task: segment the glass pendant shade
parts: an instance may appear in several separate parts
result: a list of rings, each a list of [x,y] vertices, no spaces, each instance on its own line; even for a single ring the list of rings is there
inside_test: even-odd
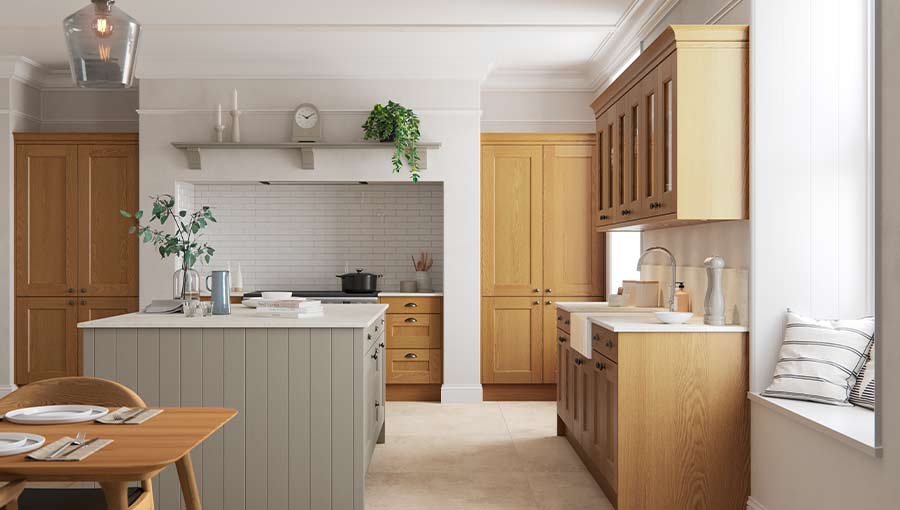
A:
[[[63,22],[65,36],[73,79],[80,88],[126,88],[132,86],[136,52],[141,29],[140,24],[126,13],[113,5],[115,0],[92,0],[91,4],[69,16]]]

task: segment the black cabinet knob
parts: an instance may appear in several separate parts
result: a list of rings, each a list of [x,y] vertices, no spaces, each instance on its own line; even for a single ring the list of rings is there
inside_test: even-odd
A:
[[[570,320],[568,319],[564,321],[564,324],[568,325],[570,324]]]
[[[74,289],[72,288],[68,288],[67,291],[67,293],[73,293],[74,291]]]
[[[80,291],[82,293],[87,293],[87,289],[85,288],[81,288]]]
[[[559,338],[558,336],[558,340],[561,342],[565,342],[568,340],[564,337],[560,336]]]
[[[80,305],[85,305],[87,304],[86,300],[82,299],[80,302]]]
[[[605,364],[599,362],[595,365],[597,369],[602,371],[603,370],[606,368]]]
[[[372,355],[372,359],[377,360],[378,358],[378,354],[376,351],[376,353]]]
[[[545,303],[545,305],[549,305],[553,304],[553,301],[551,300],[547,300]]]
[[[605,220],[609,219],[608,215],[600,215],[599,219],[601,220]]]
[[[410,302],[412,303],[407,303],[403,306],[413,308],[417,307],[417,305],[418,304]]]
[[[575,364],[577,365],[581,365],[583,364],[583,360],[579,358],[576,358],[575,360]]]
[[[632,214],[632,211],[629,209],[623,209],[621,213],[624,217],[625,216]]]
[[[404,358],[409,359],[415,359],[417,358],[417,354],[413,353],[408,353],[404,355]]]
[[[379,345],[379,347],[383,348],[385,347],[385,343],[383,342],[382,341]]]
[[[72,300],[70,300],[66,303],[69,305],[70,305],[70,306],[75,304],[76,303]]]
[[[597,334],[593,335],[592,336],[592,340],[597,341],[599,341],[599,335],[595,335]]]
[[[534,287],[533,292],[538,293],[540,292],[540,289],[539,288],[535,288]]]
[[[545,291],[545,293],[551,293],[552,291],[552,289],[551,288],[547,288]]]
[[[607,348],[611,349],[614,347],[614,343],[610,340],[607,340],[605,344]]]
[[[557,316],[557,321],[561,321],[562,320],[562,316]]]
[[[367,336],[367,339],[370,340],[372,339],[372,335],[370,332]]]
[[[411,317],[404,319],[404,322],[411,323],[416,323],[418,319]]]

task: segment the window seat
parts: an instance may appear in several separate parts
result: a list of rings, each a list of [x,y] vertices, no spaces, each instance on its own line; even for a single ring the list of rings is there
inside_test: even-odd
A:
[[[882,452],[881,446],[875,444],[875,411],[856,406],[848,407],[834,406],[812,402],[783,399],[769,398],[753,392],[748,392],[748,397],[751,402],[785,416],[808,427],[819,431],[874,457],[880,457]]]

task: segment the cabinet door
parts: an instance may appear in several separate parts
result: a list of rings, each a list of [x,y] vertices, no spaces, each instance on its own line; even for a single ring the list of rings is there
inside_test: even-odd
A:
[[[569,338],[567,334],[561,330],[557,330],[557,336],[556,347],[557,353],[556,357],[557,363],[557,414],[568,427],[570,426],[570,414],[568,382],[568,363],[567,354],[569,343]]]
[[[595,148],[590,146],[557,146],[544,146],[543,177],[543,279],[545,299],[551,295],[570,296],[597,296],[602,294],[604,270],[604,234],[595,232],[592,218],[596,161]]]
[[[524,296],[541,294],[542,281],[542,146],[483,146],[482,151],[482,187],[481,191],[482,251],[482,294],[486,296]]]
[[[590,382],[591,371],[590,370],[590,360],[576,354],[574,361],[574,412],[573,416],[574,432],[582,445],[587,443],[586,437],[589,435],[589,425],[588,414],[589,402],[592,394]]]
[[[662,214],[661,210],[663,186],[660,180],[662,174],[659,170],[662,152],[659,148],[661,128],[662,124],[659,115],[662,110],[660,102],[658,71],[655,67],[635,86],[641,90],[641,138],[643,142],[639,149],[640,166],[642,181],[641,193],[642,203],[642,216],[647,217]]]
[[[616,155],[615,144],[616,108],[611,108],[597,119],[599,159],[597,166],[599,170],[599,181],[596,187],[598,194],[597,200],[598,212],[596,226],[604,226],[615,222],[617,203],[617,195],[615,173],[616,169],[615,160]]]
[[[623,98],[610,108],[611,123],[613,127],[613,133],[612,138],[613,148],[611,152],[613,173],[613,199],[614,221],[618,222],[625,221],[629,218],[621,213],[626,209],[627,183],[626,160],[626,141],[627,137],[626,116],[626,99]]]
[[[595,353],[595,358],[590,369],[589,385],[591,385],[592,411],[588,416],[588,432],[584,438],[583,444],[587,445],[588,454],[591,458],[611,487],[617,490],[618,430],[618,400],[617,365],[609,360]]]
[[[78,292],[83,295],[96,296],[136,296],[138,292],[138,271],[137,236],[128,233],[129,227],[133,225],[133,220],[121,216],[119,210],[134,212],[138,207],[138,162],[137,147],[132,145],[111,145],[103,146],[83,145],[78,147],[78,192],[79,214],[78,249]]]
[[[677,179],[677,112],[676,67],[675,52],[662,62],[656,69],[656,73],[658,96],[658,111],[657,115],[659,139],[657,145],[657,153],[658,161],[656,182],[658,186],[654,201],[659,204],[653,210],[654,215],[668,214],[677,212],[677,195],[676,191]]]
[[[75,297],[28,297],[16,299],[15,316],[15,360],[16,384],[20,385],[54,377],[73,376],[78,374],[78,354],[76,330],[77,319]]]
[[[16,295],[21,296],[64,296],[74,293],[76,287],[78,206],[77,201],[77,148],[72,145],[21,145],[16,148],[15,183],[15,263]]]
[[[641,190],[643,184],[641,164],[641,147],[644,143],[642,133],[643,120],[642,93],[640,86],[636,85],[624,97],[623,111],[624,119],[624,155],[624,167],[623,196],[622,205],[619,209],[619,220],[626,221],[636,219],[640,216],[642,207]]]
[[[519,384],[542,383],[542,300],[530,297],[487,297],[482,299],[482,383]]]
[[[544,310],[542,323],[543,333],[543,382],[546,384],[560,383],[558,356],[558,341],[560,332],[557,318],[560,316],[555,303],[576,301],[579,302],[592,302],[603,301],[604,297],[555,297],[551,299],[547,298],[544,299]]]

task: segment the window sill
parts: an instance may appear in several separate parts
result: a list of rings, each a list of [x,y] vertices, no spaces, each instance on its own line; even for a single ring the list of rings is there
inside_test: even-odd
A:
[[[875,415],[873,411],[859,407],[842,407],[803,401],[769,398],[749,391],[748,397],[751,402],[776,412],[810,428],[818,431],[836,439],[872,457],[882,457],[882,447],[875,444]]]

